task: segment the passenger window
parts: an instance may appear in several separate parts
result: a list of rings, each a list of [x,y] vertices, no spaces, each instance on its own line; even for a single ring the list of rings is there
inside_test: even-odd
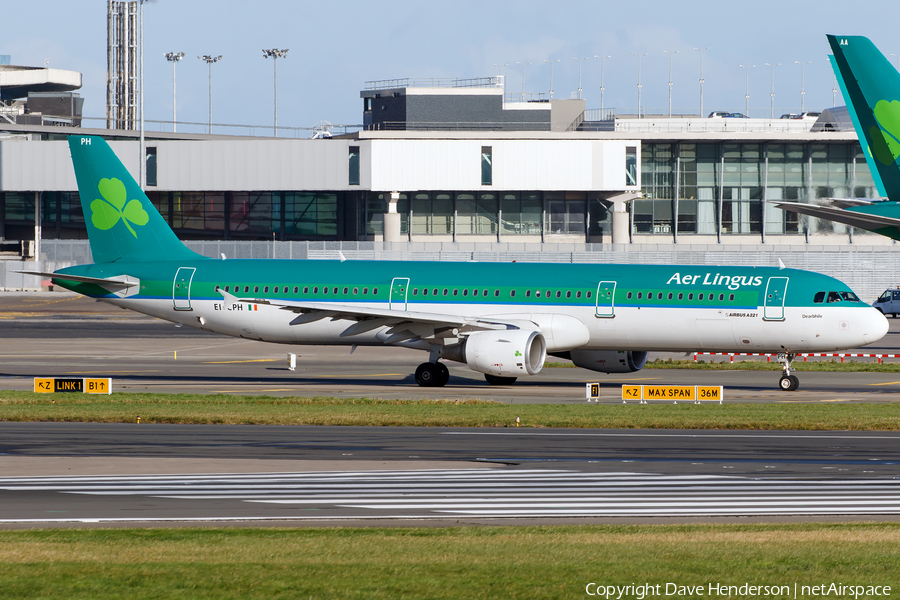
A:
[[[323,285],[322,292],[323,294],[327,295],[328,293],[328,287],[324,287]]]
[[[551,297],[551,292],[552,291],[548,290],[546,292],[546,297],[549,298]]]
[[[515,297],[516,293],[516,290],[512,289],[511,291],[510,289],[510,297]]]
[[[373,295],[377,295],[378,293],[378,288],[376,287],[372,290]]]
[[[303,290],[303,294],[307,294],[309,289],[308,287],[304,287]],[[295,287],[294,289],[296,295],[298,287]]]
[[[448,289],[444,287],[442,296],[447,296],[448,294]]]
[[[590,299],[592,296],[592,292],[590,291],[589,290],[586,294],[586,298]]]
[[[567,291],[566,293],[566,297],[567,299],[571,298],[571,291]]]
[[[220,290],[220,286],[219,285],[215,285],[214,291],[217,292]]]
[[[368,289],[369,288],[365,287],[363,289],[363,295],[367,295],[368,293]]]
[[[353,295],[358,295],[358,288],[354,287],[353,290]]]
[[[678,296],[678,300],[682,300],[683,298],[683,293],[679,293]]]
[[[531,291],[530,290],[526,290],[525,294],[526,298],[530,297],[531,293]]]
[[[637,294],[637,298],[638,300],[642,299],[642,292],[638,292]]]
[[[258,293],[259,290],[259,286],[254,286],[254,290],[253,291],[254,293]]]
[[[486,297],[490,294],[489,293],[487,289],[484,289],[482,295]]]
[[[541,291],[539,290],[538,289],[535,293],[535,297],[541,297]]]
[[[438,294],[438,289],[436,288],[433,289],[433,294],[431,295],[437,296]]]
[[[581,297],[582,292],[580,291],[576,291],[576,299],[580,299]]]
[[[455,296],[459,295],[458,294],[458,289],[453,289],[452,295]]]
[[[468,294],[468,289],[463,289],[463,296],[467,296]]]
[[[729,297],[729,301],[734,301],[735,296],[733,295],[735,294],[730,294]]]
[[[249,292],[249,286],[244,286],[244,292],[247,293]]]
[[[628,292],[626,296],[627,299],[631,299],[632,297],[632,292]]]
[[[693,293],[689,293],[688,298],[689,302],[691,300],[693,300]]]
[[[225,292],[229,292],[229,286],[226,285],[224,289]]]
[[[423,295],[426,296],[428,295],[428,290],[427,288],[423,288]]]
[[[494,296],[499,298],[500,292],[499,290],[495,290]]]
[[[343,295],[347,295],[348,293],[348,287],[344,287],[343,290]]]
[[[418,290],[419,289],[415,288],[413,290],[413,295],[416,296],[418,292]]]
[[[814,299],[814,303],[823,303],[825,299],[825,292],[821,291],[815,294]]]
[[[662,294],[661,292],[657,294],[657,300],[661,300],[663,297],[663,292]]]
[[[313,288],[313,294],[318,294],[319,289],[318,288],[317,286]]]
[[[673,293],[669,292],[667,298],[668,300],[672,300],[673,298]]]
[[[837,292],[832,291],[828,292],[827,302],[830,303],[840,302],[841,300],[840,294]]]
[[[702,293],[698,295],[698,300],[701,300],[701,302],[704,298],[704,293],[703,295]]]
[[[723,301],[724,299],[724,295],[725,294],[721,293],[719,295],[719,301]]]

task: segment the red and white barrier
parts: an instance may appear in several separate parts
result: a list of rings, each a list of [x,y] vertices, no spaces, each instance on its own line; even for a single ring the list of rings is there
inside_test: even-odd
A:
[[[795,355],[798,357],[803,357],[803,361],[806,362],[808,357],[840,357],[843,364],[845,358],[849,357],[862,358],[877,358],[880,365],[883,358],[900,358],[900,354],[874,354],[852,353],[802,353]],[[732,364],[735,356],[767,356],[767,362],[771,362],[771,357],[778,355],[774,353],[725,353],[703,352],[693,352],[693,360],[696,362],[698,355],[720,356],[729,356]]]

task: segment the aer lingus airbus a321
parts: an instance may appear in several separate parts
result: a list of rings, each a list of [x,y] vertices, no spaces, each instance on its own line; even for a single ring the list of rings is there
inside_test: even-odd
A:
[[[211,332],[269,342],[301,345],[398,346],[426,352],[428,358],[415,371],[419,386],[445,386],[450,374],[441,359],[464,363],[496,385],[540,372],[548,355],[571,359],[579,367],[606,373],[635,372],[643,367],[649,351],[773,352],[782,354],[781,389],[794,391],[800,384],[789,368],[796,353],[829,351],[866,345],[882,338],[889,327],[884,315],[863,302],[842,282],[821,274],[785,268],[719,266],[415,262],[211,259],[192,252],[179,241],[102,137],[72,136],[68,138],[95,264],[67,267],[49,275],[58,285],[111,304]]]

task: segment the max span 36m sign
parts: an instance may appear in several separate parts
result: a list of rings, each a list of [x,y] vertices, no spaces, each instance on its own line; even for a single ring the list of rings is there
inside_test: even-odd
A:
[[[34,393],[78,393],[111,394],[111,388],[112,382],[111,378],[34,378]]]
[[[721,404],[723,400],[723,386],[707,386],[697,385],[693,386],[675,385],[622,385],[622,399],[624,404],[631,400],[644,404],[650,401],[670,401],[674,403],[684,401],[697,403],[706,402],[717,402]]]

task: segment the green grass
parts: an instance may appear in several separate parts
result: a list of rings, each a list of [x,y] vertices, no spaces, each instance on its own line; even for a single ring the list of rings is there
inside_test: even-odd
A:
[[[816,585],[831,583],[892,586],[892,596],[900,586],[900,524],[838,524],[634,526],[595,526],[321,529],[113,529],[18,531],[0,531],[0,598],[113,598],[222,599],[241,598],[290,599],[567,598],[585,597],[585,585],[592,582],[618,586],[636,583],[694,585],[720,584]]]
[[[185,394],[115,393],[110,395],[46,394],[18,391],[1,391],[0,396],[0,421],[136,422],[138,415],[143,423],[264,424],[386,426],[513,427],[518,416],[523,427],[741,429],[824,430],[900,430],[900,403],[808,404],[795,403],[735,404],[577,404],[503,404],[473,400],[463,401],[413,401],[391,400]]]

